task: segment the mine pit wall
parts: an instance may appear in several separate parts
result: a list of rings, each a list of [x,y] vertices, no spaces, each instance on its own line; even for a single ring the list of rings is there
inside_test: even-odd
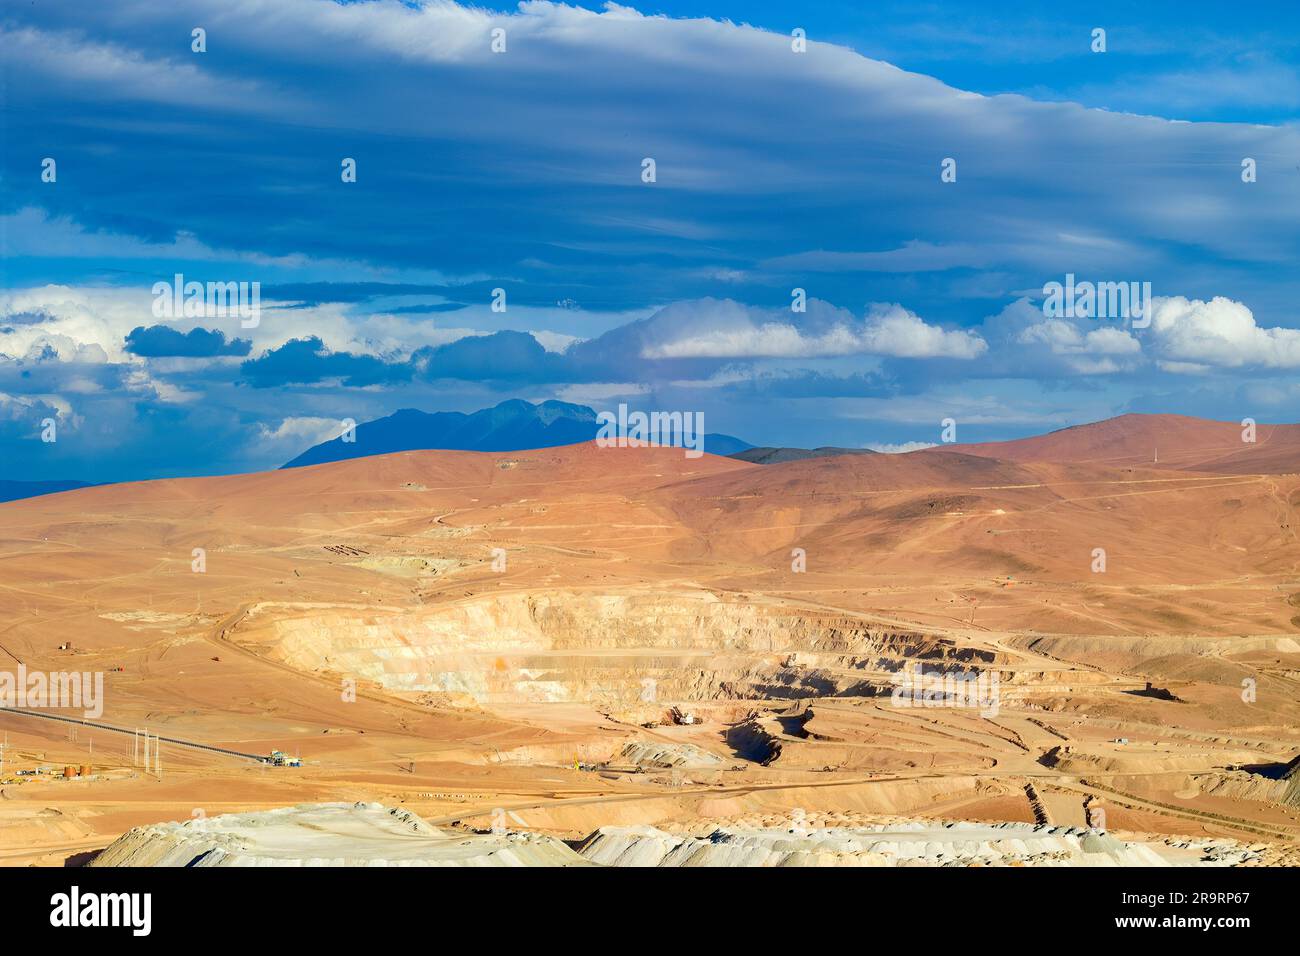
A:
[[[756,718],[752,718],[729,727],[726,734],[727,743],[736,751],[737,755],[745,759],[766,765],[776,761],[781,755],[783,746],[778,735],[762,721]]]
[[[996,665],[994,654],[921,633],[884,627],[850,616],[772,605],[722,600],[708,592],[680,595],[609,595],[555,592],[543,595],[517,594],[477,598],[441,607],[377,609],[330,606],[259,605],[251,610],[231,638],[246,647],[301,670],[334,673],[380,684],[388,690],[462,695],[481,704],[578,701],[624,707],[656,701],[795,699],[825,695],[869,696],[891,690],[890,674],[921,661],[927,669],[976,670]]]

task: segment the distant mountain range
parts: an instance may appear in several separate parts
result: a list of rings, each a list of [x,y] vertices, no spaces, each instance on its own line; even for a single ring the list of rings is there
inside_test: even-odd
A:
[[[705,434],[704,451],[764,466],[849,455],[871,457],[876,467],[888,459],[928,460],[955,454],[967,459],[992,458],[1010,462],[1084,463],[1132,468],[1193,471],[1224,474],[1279,474],[1300,472],[1300,424],[1247,424],[1211,421],[1170,414],[1128,414],[1111,419],[1062,429],[1047,434],[1002,442],[940,445],[901,456],[880,454],[861,448],[821,447],[812,449],[753,446],[731,435]],[[355,443],[336,439],[313,446],[281,468],[290,468],[401,451],[426,450],[519,451],[593,441],[599,430],[595,412],[590,407],[555,401],[534,404],[518,399],[470,414],[454,412],[429,413],[408,409],[357,426]],[[0,503],[91,487],[96,483],[73,480],[24,481],[0,480]]]
[[[810,449],[787,447],[753,447],[728,455],[731,458],[758,464],[776,464],[807,459],[846,455],[875,454],[872,450],[861,448],[847,448],[827,446]]]
[[[595,410],[585,406],[551,400],[536,404],[516,399],[470,414],[455,412],[428,413],[405,408],[385,417],[357,425],[354,442],[342,442],[341,437],[313,446],[281,467],[293,468],[386,453],[417,450],[518,451],[574,444],[594,440],[600,429]],[[707,453],[726,456],[750,448],[750,444],[732,436],[705,433],[703,447]]]
[[[4,502],[29,498],[87,487],[94,483],[72,480],[24,481],[6,480],[0,480],[0,502]]]

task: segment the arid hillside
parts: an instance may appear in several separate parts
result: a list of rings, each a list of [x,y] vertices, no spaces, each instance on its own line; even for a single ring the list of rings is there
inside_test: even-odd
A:
[[[933,449],[992,457],[1008,461],[1090,463],[1112,466],[1145,466],[1230,474],[1300,472],[1300,424],[1256,424],[1252,431],[1245,422],[1220,422],[1170,414],[1129,414],[1102,421],[1076,426],[1025,439]]]
[[[1127,418],[1018,443],[907,454],[839,456],[761,466],[669,448],[603,448],[588,444],[517,453],[409,452],[260,474],[104,486],[0,505],[0,667],[103,673],[104,713],[85,725],[50,720],[51,714],[0,714],[11,747],[5,769],[88,765],[89,775],[6,777],[0,785],[0,860],[55,863],[99,849],[131,827],[208,813],[256,811],[310,800],[404,804],[438,825],[478,826],[508,810],[507,826],[578,840],[603,826],[775,826],[796,809],[837,826],[881,825],[920,817],[1083,826],[1104,805],[1113,826],[1140,833],[1274,840],[1283,859],[1300,823],[1284,768],[1300,749],[1300,549],[1294,526],[1300,478],[1284,470],[1209,468],[1221,424],[1186,423],[1186,467],[1170,468],[1180,443],[1162,438],[1159,466],[1135,458],[1151,424]],[[916,667],[999,680],[996,708],[919,710],[897,705],[895,688]],[[142,768],[127,730],[142,726],[163,737],[163,770]],[[302,769],[271,768],[257,759],[277,749],[303,757]],[[1260,449],[1285,443],[1261,426]]]

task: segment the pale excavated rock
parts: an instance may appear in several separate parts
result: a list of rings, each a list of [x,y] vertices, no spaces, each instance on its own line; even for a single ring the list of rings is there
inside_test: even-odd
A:
[[[900,668],[904,659],[963,660],[980,654],[918,631],[875,624],[862,617],[834,612],[722,600],[708,591],[691,591],[667,594],[565,592],[493,595],[434,606],[374,607],[312,603],[258,602],[240,623],[241,641],[278,661],[310,672],[329,660],[331,668],[379,683],[391,691],[462,694],[480,704],[584,701],[615,708],[640,699],[646,677],[655,680],[659,699],[689,701],[739,697],[803,697],[832,693],[861,693],[871,672],[888,688],[887,674]],[[783,660],[770,654],[772,647],[794,651]],[[386,565],[408,557],[382,558]]]
[[[1020,824],[928,823],[917,822],[873,827],[792,829],[721,827],[704,837],[669,834],[652,827],[608,827],[599,829],[579,847],[579,853],[591,862],[614,866],[967,866],[971,865],[1130,866],[1162,866],[1197,863],[1231,864],[1244,859],[1240,848],[1223,848],[1224,853],[1188,853],[1171,846],[1122,841],[1106,833],[1079,828]]]
[[[167,866],[443,866],[462,867],[587,865],[565,843],[550,837],[521,833],[483,834],[452,832],[434,828],[409,811],[386,808],[376,803],[337,803],[302,806],[137,827],[118,839],[88,865],[99,867]]]
[[[531,833],[469,833],[436,829],[409,812],[371,803],[336,803],[293,807],[134,828],[113,843],[90,866],[551,866],[596,865],[623,867],[932,866],[1009,865],[1046,866],[1106,866],[1231,865],[1258,860],[1259,851],[1226,839],[1170,839],[1162,843],[1125,841],[1092,829],[1014,824],[910,822],[850,827],[718,827],[705,835],[669,833],[652,826],[603,827],[584,840],[577,852],[558,839]]]
[[[624,745],[613,759],[614,763],[651,768],[696,768],[715,767],[723,763],[721,758],[697,746],[687,743],[669,743],[654,741],[631,741]]]

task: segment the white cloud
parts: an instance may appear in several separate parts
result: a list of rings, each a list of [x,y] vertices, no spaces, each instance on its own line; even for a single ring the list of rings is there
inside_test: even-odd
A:
[[[157,102],[202,106],[259,113],[281,110],[291,102],[301,109],[305,104],[284,89],[267,89],[263,84],[203,70],[198,56],[150,57],[139,50],[112,43],[92,42],[77,34],[23,28],[7,30],[0,27],[0,44],[4,47],[7,66],[25,77],[38,74],[51,89],[72,88],[81,96],[151,100]],[[188,55],[189,36],[183,38]]]
[[[870,443],[864,446],[870,450],[885,454],[904,454],[938,446],[936,443],[917,441],[911,441],[902,443]]]
[[[1156,353],[1170,370],[1185,371],[1195,366],[1230,368],[1253,366],[1272,368],[1300,368],[1300,330],[1283,327],[1259,327],[1250,309],[1243,304],[1224,297],[1215,297],[1208,302],[1181,297],[1155,298],[1149,332]]]
[[[868,312],[866,327],[862,339],[866,352],[897,357],[974,359],[987,351],[987,344],[979,335],[965,330],[949,331],[927,323],[914,313],[898,305],[873,305]]]
[[[675,304],[646,323],[656,340],[642,348],[642,357],[653,359],[714,358],[814,358],[866,354],[897,357],[974,359],[988,347],[977,334],[965,330],[951,331],[929,324],[900,305],[871,305],[864,320],[856,321],[848,311],[811,299],[804,314],[750,308],[728,300],[705,300]]]
[[[100,363],[121,363],[135,360],[124,349],[124,337],[134,326],[154,324],[148,308],[151,301],[147,291],[123,289],[77,289],[65,286],[49,285],[41,287],[19,290],[0,295],[0,355],[16,358],[34,357],[48,347],[63,362]],[[24,321],[13,321],[21,315]]]
[[[83,418],[75,412],[71,403],[61,396],[52,394],[12,395],[0,391],[0,432],[9,435],[17,434],[33,438],[38,437],[43,427],[42,422],[45,418],[54,418],[59,428],[78,429],[83,423]]]
[[[176,404],[194,401],[201,397],[199,392],[188,391],[173,384],[150,375],[144,368],[134,368],[129,371],[124,380],[125,387],[130,391],[152,396],[157,400],[165,403]]]
[[[1045,316],[1042,308],[1025,295],[1008,305],[1000,312],[985,319],[979,330],[990,343],[989,368],[999,374],[1014,377],[1046,378],[1060,376],[1094,376],[1133,371],[1143,365],[1142,344],[1130,330],[1089,321]]]
[[[318,444],[338,437],[344,432],[344,427],[340,419],[300,416],[286,418],[273,428],[264,423],[258,423],[257,428],[259,442],[264,446],[276,446],[287,445],[295,447]]]
[[[575,342],[582,341],[582,337],[546,330],[534,330],[531,334],[543,347],[546,351],[554,353],[563,353]]]
[[[648,394],[650,390],[647,386],[636,383],[592,383],[566,386],[557,390],[556,397],[562,401],[578,404],[588,404],[620,397],[629,397]]]
[[[347,304],[326,302],[301,308],[279,309],[280,303],[263,296],[261,321],[255,329],[244,329],[237,318],[155,318],[152,312],[153,297],[149,287],[76,287],[49,285],[0,293],[0,357],[33,358],[49,347],[63,363],[145,364],[145,360],[125,350],[125,340],[130,331],[141,326],[166,325],[183,333],[197,327],[219,330],[229,339],[251,339],[253,356],[293,339],[315,334],[331,350],[359,354],[406,357],[418,347],[442,345],[467,336],[487,334],[471,328],[442,328],[420,315],[361,314]],[[229,358],[205,359],[203,364],[229,364]],[[564,337],[555,336],[549,341],[558,345]]]
[[[1150,305],[1151,321],[1148,328],[1124,328],[1076,319],[1049,318],[1025,296],[985,321],[980,331],[993,343],[994,361],[1009,373],[1044,375],[1063,371],[1083,376],[1130,372],[1151,364],[1161,371],[1182,375],[1205,375],[1221,369],[1271,368],[1300,368],[1300,329],[1260,326],[1249,306],[1221,295],[1206,301],[1175,296],[1153,298]]]
[[[1084,337],[1084,351],[1091,354],[1114,355],[1134,355],[1141,352],[1141,345],[1129,331],[1112,327],[1104,327],[1088,332]]]
[[[707,330],[644,350],[643,357],[655,359],[678,358],[781,357],[806,357],[843,355],[861,351],[858,338],[847,326],[837,326],[819,335],[806,335],[790,323],[766,322],[761,324],[722,329]]]
[[[1029,318],[1030,324],[1025,325],[1013,338],[1015,346],[1029,349],[1023,354],[1024,364],[1030,368],[1039,365],[1042,371],[1048,371],[1041,358],[1043,349],[1056,357],[1065,370],[1077,375],[1104,375],[1130,370],[1136,366],[1141,355],[1141,343],[1127,330],[1108,326],[1086,329],[1067,319],[1044,317],[1040,310],[1022,310],[1020,314]]]

